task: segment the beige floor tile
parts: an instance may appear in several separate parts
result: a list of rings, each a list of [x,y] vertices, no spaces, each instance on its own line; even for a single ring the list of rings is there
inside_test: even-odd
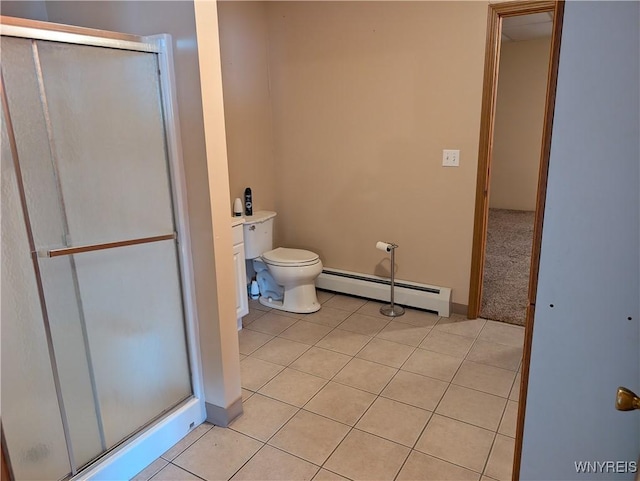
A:
[[[173,463],[207,480],[227,480],[263,446],[261,442],[227,428],[214,427],[195,443],[174,460]]]
[[[347,436],[330,457],[325,464],[326,468],[350,479],[369,480],[393,480],[410,452],[409,448],[361,431],[354,429]]]
[[[265,442],[287,422],[297,411],[295,407],[259,394],[254,394],[247,402],[243,404],[243,414],[235,419],[230,425],[231,429]]]
[[[247,327],[249,325],[257,319],[265,314],[267,312],[255,309],[250,309],[248,314],[242,318],[242,321],[243,327]]]
[[[390,341],[408,345],[413,347],[417,347],[430,331],[432,327],[426,327],[414,326],[409,324],[392,321],[381,331],[375,336]]]
[[[319,471],[313,479],[313,481],[349,481],[348,479],[341,476],[337,474],[327,470],[323,468]]]
[[[470,361],[464,361],[460,367],[451,383],[507,398],[511,389],[516,372]]]
[[[337,326],[347,318],[351,313],[351,312],[323,305],[319,311],[305,316],[304,320],[310,322],[326,326],[333,328]]]
[[[400,370],[383,391],[380,396],[392,399],[431,411],[435,410],[448,387],[448,383],[435,379],[404,371]]]
[[[358,353],[372,338],[361,334],[339,329],[335,329],[317,343],[317,347],[320,347],[352,356]]]
[[[517,370],[522,358],[522,347],[516,347],[490,342],[480,340],[476,340],[467,357],[468,360],[514,371]]]
[[[436,413],[494,431],[497,431],[507,399],[459,386],[451,385],[444,396],[437,408]]]
[[[517,417],[518,409],[518,403],[513,401],[508,401],[507,406],[503,415],[501,422],[499,426],[498,433],[510,437],[515,438],[516,434]]]
[[[270,446],[266,445],[245,465],[231,479],[234,481],[248,480],[255,481],[272,481],[270,480],[287,481],[293,480],[300,481],[311,480],[319,469],[319,467]]]
[[[407,461],[396,479],[398,481],[478,481],[480,475],[474,472],[455,465],[424,454],[416,451],[412,451]]]
[[[252,322],[249,328],[251,330],[274,336],[279,334],[298,321],[296,319],[278,314],[271,310],[270,312],[266,313]]]
[[[494,432],[452,419],[434,414],[417,443],[414,449],[480,473],[483,471],[495,436]]]
[[[381,397],[379,397],[358,422],[355,427],[359,429],[409,447],[412,447],[415,443],[431,415],[431,412],[402,403]]]
[[[252,357],[256,358],[276,364],[284,366],[288,365],[302,355],[305,351],[309,349],[309,345],[277,337],[276,337],[252,353]]]
[[[327,379],[333,378],[349,361],[352,357],[340,353],[316,347],[312,347],[288,367],[295,369]]]
[[[440,353],[462,358],[466,356],[474,342],[472,338],[452,334],[442,331],[436,330],[432,330],[422,342],[420,345],[421,348]]]
[[[323,305],[323,307],[330,307],[345,310],[350,312],[354,312],[367,303],[367,300],[360,298],[346,295],[336,294],[330,299],[326,301]]]
[[[258,391],[262,394],[298,407],[302,407],[306,403],[326,384],[327,380],[306,373],[288,368],[286,368],[276,376]]]
[[[362,334],[369,336],[374,336],[386,326],[390,321],[390,319],[386,319],[354,313],[350,315],[347,319],[338,326],[341,329]]]
[[[159,472],[150,479],[153,481],[200,481],[202,479],[172,464],[168,464]]]
[[[249,355],[263,345],[273,338],[273,336],[262,333],[245,328],[238,332],[240,354]]]
[[[524,327],[512,325],[500,322],[488,320],[478,338],[481,340],[491,342],[522,348],[524,341]]]
[[[280,334],[279,337],[312,345],[316,343],[331,331],[330,327],[300,320]]]
[[[375,399],[375,395],[344,385],[333,382],[329,382],[320,392],[305,405],[304,409],[311,412],[318,414],[349,425],[353,426],[372,403]]]
[[[440,317],[436,314],[416,309],[405,308],[405,314],[393,319],[399,322],[410,324],[415,326],[428,327],[432,327],[436,325]]]
[[[161,455],[161,457],[169,461],[171,461],[215,426],[206,422],[194,427],[190,432],[171,448]]]
[[[249,399],[254,393],[253,391],[248,390],[244,388],[242,388],[242,400],[243,402]]]
[[[501,481],[510,481],[512,476],[514,449],[515,440],[509,437],[497,434],[484,474],[494,479]]]
[[[452,334],[475,338],[478,336],[486,321],[483,319],[477,319],[469,320],[464,316],[457,314],[453,314],[448,318],[442,317],[434,328],[434,329]]]
[[[320,303],[323,304],[334,296],[335,294],[332,292],[316,289],[316,295]]]
[[[269,444],[318,465],[322,465],[346,435],[350,429],[347,425],[340,423],[307,411],[301,410],[270,440]]]
[[[260,304],[259,300],[257,300],[249,299],[249,307],[250,311],[253,310],[258,310],[268,312],[272,310],[271,308]]]
[[[402,367],[403,370],[431,377],[445,381],[450,382],[464,359],[443,354],[425,350],[419,348],[412,354]]]
[[[360,314],[372,316],[377,317],[388,320],[390,319],[389,317],[384,315],[380,312],[380,308],[389,304],[376,301],[367,301],[363,306],[359,308],[356,312]]]
[[[248,357],[246,355],[242,354],[239,355],[239,359],[241,362],[244,358]]]
[[[130,481],[147,481],[156,474],[168,464],[167,460],[162,458],[158,458],[150,464],[143,470],[133,477]]]
[[[379,394],[393,377],[397,371],[397,369],[362,359],[354,358],[333,378],[333,381],[376,394]]]
[[[519,397],[521,380],[521,374],[522,373],[518,372],[514,381],[509,397],[509,399],[517,402],[519,401]]]
[[[391,367],[400,368],[413,352],[416,349],[410,346],[393,342],[378,338],[373,338],[355,357],[384,364]]]
[[[265,384],[283,370],[283,366],[272,363],[251,357],[247,357],[240,362],[241,380],[241,385],[242,387],[251,391],[257,391]]]

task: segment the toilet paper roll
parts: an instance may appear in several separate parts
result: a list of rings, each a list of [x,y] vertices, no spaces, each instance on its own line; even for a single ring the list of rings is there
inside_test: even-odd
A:
[[[392,250],[392,246],[391,244],[380,241],[379,240],[376,244],[376,248],[382,251],[389,252]]]

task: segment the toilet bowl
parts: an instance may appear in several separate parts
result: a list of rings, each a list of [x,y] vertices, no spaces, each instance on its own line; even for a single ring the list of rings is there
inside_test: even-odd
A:
[[[262,254],[261,258],[276,283],[284,288],[282,302],[264,296],[260,297],[260,303],[273,308],[296,313],[306,313],[317,312],[320,308],[320,304],[317,299],[315,287],[315,279],[320,275],[323,267],[318,255],[310,251],[280,247]]]
[[[296,313],[310,313],[318,311],[321,306],[317,299],[315,287],[315,280],[322,271],[322,262],[316,253],[306,250],[281,247],[273,249],[273,220],[277,213],[268,211],[258,211],[252,216],[247,216],[244,225],[245,256],[248,261],[252,259],[258,285],[260,289],[260,303],[271,308]]]

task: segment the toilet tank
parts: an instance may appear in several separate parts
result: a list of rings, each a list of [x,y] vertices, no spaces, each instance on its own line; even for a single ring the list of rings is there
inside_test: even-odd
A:
[[[251,216],[246,216],[243,226],[245,255],[245,259],[254,259],[261,256],[263,253],[273,249],[273,224],[276,213],[271,211],[257,211]]]

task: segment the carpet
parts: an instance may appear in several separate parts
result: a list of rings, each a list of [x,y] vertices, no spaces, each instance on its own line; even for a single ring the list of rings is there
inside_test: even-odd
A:
[[[521,211],[501,209],[490,209],[489,213],[486,246],[481,314],[483,318],[519,325],[525,324],[528,295],[529,274],[535,213],[528,211]]]

